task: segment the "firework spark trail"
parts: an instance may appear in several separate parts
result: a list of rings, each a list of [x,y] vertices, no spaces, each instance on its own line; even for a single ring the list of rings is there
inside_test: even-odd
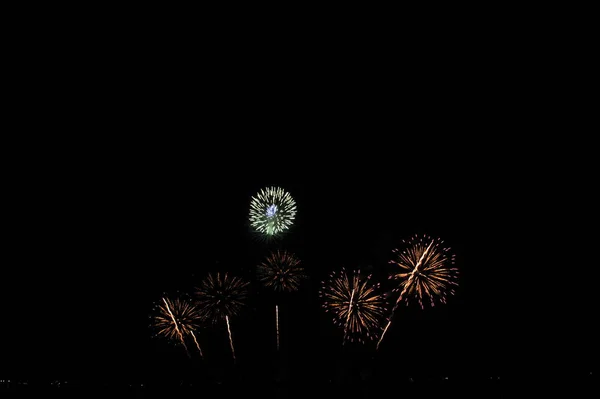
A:
[[[384,329],[376,346],[376,350],[378,349],[380,344],[384,337],[388,329],[391,324],[392,318],[393,317],[402,297],[406,290],[409,285],[409,283],[407,283],[395,304],[392,310],[389,318],[385,328]],[[409,276],[409,281],[412,277],[412,273],[410,278]]]
[[[351,313],[353,301],[355,290],[355,288],[353,288],[352,291],[348,307],[348,314],[347,314],[345,326],[344,331],[344,338],[343,343],[344,345],[347,338],[348,327],[350,320]]]
[[[196,345],[198,350],[199,350],[201,357],[203,357],[203,353],[201,349],[194,333],[192,332],[194,331],[190,331],[190,333],[192,336]]]
[[[257,275],[260,282],[266,287],[272,288],[277,292],[288,292],[297,291],[302,281],[307,278],[303,268],[300,265],[300,260],[292,253],[282,250],[277,250],[272,252],[264,261],[257,266]],[[278,306],[276,304],[276,327],[277,351],[280,347],[279,320]]]
[[[390,278],[408,278],[401,283],[402,289],[400,294],[396,301],[388,319],[388,321],[377,344],[376,349],[378,348],[392,322],[392,319],[401,301],[411,292],[416,296],[421,307],[423,310],[423,296],[428,296],[432,307],[434,304],[434,296],[438,297],[442,303],[446,303],[445,296],[445,285],[456,285],[455,278],[457,269],[445,267],[448,261],[454,263],[453,256],[449,257],[444,253],[450,248],[445,248],[440,251],[435,239],[431,239],[425,249],[422,245],[424,237],[419,240],[416,235],[408,244],[413,244],[409,249],[399,254],[399,261],[389,261],[403,268],[403,272],[390,276]],[[454,294],[453,289],[449,293]],[[428,239],[432,238],[427,236]]]
[[[178,324],[170,308],[168,303],[165,298],[162,298],[171,317],[174,324],[174,326],[181,341],[181,342],[185,349],[188,356],[188,357],[192,357],[191,356],[186,345],[182,334],[180,330],[179,329]]]
[[[279,320],[278,305],[276,305],[276,326],[277,344],[277,349],[278,351],[280,346],[279,335]]]
[[[380,344],[384,337],[391,323],[393,317],[397,308],[405,293],[414,278],[415,272],[418,271],[418,267],[422,264],[423,259],[430,249],[433,242],[433,240],[422,254],[419,259],[415,267],[410,274],[409,278],[400,295],[394,305],[387,323],[376,346],[376,350],[378,349]]]
[[[226,322],[233,359],[236,360],[230,325],[229,317],[238,314],[244,305],[244,301],[247,296],[247,288],[249,283],[238,277],[231,276],[226,273],[224,275],[209,273],[208,277],[201,281],[200,286],[196,288],[196,302],[202,311],[202,315],[205,320],[211,320],[216,323],[224,318]]]
[[[224,317],[226,318],[227,327],[229,335],[230,345],[234,362],[236,361],[235,353],[234,348],[231,331],[230,327],[229,318],[228,316]]]
[[[155,336],[160,336],[178,344],[182,345],[188,357],[191,357],[190,349],[186,343],[187,336],[193,334],[193,332],[199,328],[202,318],[200,310],[186,295],[183,296],[179,295],[177,297],[171,298],[164,296],[154,306],[155,314],[151,316],[152,321],[151,326],[155,331]]]

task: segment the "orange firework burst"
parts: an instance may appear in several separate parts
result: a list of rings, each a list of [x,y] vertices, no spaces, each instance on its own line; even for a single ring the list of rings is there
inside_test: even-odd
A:
[[[277,250],[269,255],[262,263],[257,266],[257,272],[258,278],[266,287],[270,287],[277,291],[297,291],[301,282],[306,276],[303,268],[299,266],[300,260],[296,258],[294,254],[284,251]]]
[[[322,306],[328,311],[333,312],[336,325],[344,328],[344,341],[356,341],[364,343],[366,338],[371,340],[376,338],[380,330],[380,322],[385,310],[385,302],[382,295],[376,294],[380,284],[370,284],[371,274],[364,278],[359,271],[354,271],[350,277],[343,268],[340,273],[333,272],[327,282],[324,281],[319,296],[325,298]]]
[[[432,307],[435,305],[434,298],[445,304],[447,293],[454,294],[453,287],[457,286],[458,270],[454,268],[455,256],[449,252],[450,248],[444,247],[442,240],[438,238],[434,239],[425,235],[421,237],[415,235],[407,242],[403,240],[406,245],[404,250],[395,249],[396,259],[389,262],[400,267],[401,271],[391,275],[389,279],[400,280],[399,286],[393,291],[401,291],[398,302],[404,300],[408,303],[410,297],[415,298],[423,309],[423,299],[428,298]]]
[[[415,298],[423,310],[423,300],[428,298],[431,306],[435,305],[434,298],[445,304],[447,294],[454,294],[454,287],[458,285],[458,270],[453,267],[456,256],[450,253],[450,248],[443,246],[443,241],[438,238],[432,238],[426,235],[421,236],[415,235],[407,241],[403,241],[405,249],[401,250],[397,249],[393,250],[396,255],[396,259],[389,262],[400,267],[400,271],[389,276],[390,279],[399,280],[399,285],[392,291],[396,292],[401,291],[377,345],[377,349],[391,323],[392,318],[400,302],[404,300],[408,304],[410,298]]]
[[[193,305],[191,301],[181,298],[171,299],[165,296],[157,304],[155,308],[155,313],[152,319],[152,323],[157,332],[156,334],[181,344],[184,348],[189,357],[189,352],[186,343],[186,337],[191,336],[202,356],[202,352],[194,333],[200,326],[201,314],[198,308]]]

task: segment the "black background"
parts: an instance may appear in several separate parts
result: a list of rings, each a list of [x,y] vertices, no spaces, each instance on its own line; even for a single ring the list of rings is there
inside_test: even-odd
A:
[[[590,160],[568,145],[568,137],[536,134],[535,109],[511,92],[511,76],[484,68],[440,70],[431,65],[415,65],[420,77],[403,86],[380,77],[354,84],[349,73],[319,68],[267,88],[229,64],[221,69],[219,80],[209,73],[152,84],[151,75],[138,69],[98,67],[92,80],[83,67],[67,73],[72,83],[66,88],[47,76],[30,79],[40,94],[34,100],[41,111],[23,115],[21,130],[51,132],[7,145],[6,189],[7,250],[2,273],[2,372],[14,378],[68,378],[102,381],[176,379],[201,375],[218,381],[234,373],[251,378],[344,379],[366,370],[381,379],[425,375],[521,375],[574,372],[595,367],[594,279],[587,269],[593,258],[580,256],[593,251],[594,219]],[[321,279],[342,266],[370,271],[389,290],[387,262],[399,241],[415,233],[442,237],[455,253],[460,275],[459,290],[447,305],[423,310],[402,307],[377,354],[372,345],[341,347],[341,333],[321,309],[317,294]],[[223,326],[199,333],[207,359],[187,359],[184,352],[150,336],[148,316],[162,292],[189,291],[208,271],[231,271],[253,282],[248,310],[232,321],[238,364],[233,369]],[[282,352],[274,353],[273,296],[256,284],[254,268],[275,244],[263,243],[250,233],[247,218],[250,197],[269,184],[286,188],[298,202],[298,215],[292,230],[277,244],[298,254],[311,278],[299,292],[281,298]],[[210,92],[202,92],[202,82],[210,82]],[[274,67],[271,82],[282,72]],[[571,254],[565,263],[559,252]]]

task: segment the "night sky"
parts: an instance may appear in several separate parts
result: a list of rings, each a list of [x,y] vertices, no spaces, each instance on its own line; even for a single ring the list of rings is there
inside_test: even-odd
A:
[[[16,216],[20,221],[10,242],[17,255],[3,273],[2,371],[16,377],[142,380],[179,377],[199,368],[220,379],[232,365],[224,325],[200,331],[199,338],[207,360],[187,359],[184,351],[150,335],[148,315],[163,292],[189,292],[210,271],[228,271],[252,281],[247,309],[231,321],[239,369],[251,376],[282,373],[295,378],[332,379],[350,365],[392,376],[431,374],[507,375],[565,366],[556,354],[577,361],[572,367],[590,367],[593,352],[591,321],[563,311],[560,317],[570,320],[569,346],[558,340],[546,344],[541,333],[549,326],[562,324],[557,317],[550,320],[537,292],[528,293],[525,267],[539,267],[523,256],[533,220],[516,225],[515,202],[523,212],[531,205],[502,169],[466,161],[459,165],[452,156],[430,164],[390,158],[380,167],[372,162],[376,157],[365,148],[353,157],[334,156],[323,169],[323,157],[297,156],[288,158],[267,148],[264,155],[196,160],[188,153],[180,158],[173,153],[163,157],[160,152],[117,159],[96,154],[92,163],[84,155],[56,160],[51,167],[35,166],[22,184]],[[322,309],[317,293],[322,280],[333,270],[359,268],[372,274],[388,292],[394,285],[386,280],[393,249],[414,233],[442,237],[455,255],[460,274],[457,294],[435,308],[400,307],[377,355],[373,344],[341,346],[342,333]],[[280,296],[282,353],[276,355],[273,316],[274,296],[255,280],[255,266],[273,248],[285,248],[297,254],[310,277],[299,292]],[[252,234],[247,219],[250,199],[261,187],[282,186],[296,199],[298,211],[294,226],[278,242],[265,243]],[[301,162],[302,174],[286,176],[284,164]],[[199,157],[206,156],[210,149],[198,148]],[[271,161],[282,165],[270,173]],[[558,337],[556,330],[546,337]]]
[[[366,375],[393,385],[417,376],[451,376],[468,382],[500,375],[517,383],[536,375],[550,383],[598,371],[598,243],[597,144],[583,115],[591,114],[591,102],[577,104],[580,94],[559,92],[565,87],[586,90],[588,86],[573,79],[586,74],[556,70],[559,61],[581,67],[572,57],[558,57],[555,48],[565,39],[548,40],[539,29],[527,40],[504,22],[493,26],[493,39],[482,34],[490,16],[483,16],[479,27],[463,26],[450,17],[451,29],[437,34],[425,24],[391,46],[379,34],[377,41],[336,31],[334,40],[318,36],[319,50],[304,42],[257,40],[249,35],[233,35],[229,44],[218,40],[228,29],[207,30],[204,40],[188,45],[182,37],[150,36],[148,30],[136,30],[133,40],[117,33],[114,44],[105,41],[114,26],[96,30],[94,40],[65,25],[65,39],[50,35],[60,23],[35,36],[10,60],[23,75],[8,73],[6,79],[18,88],[9,96],[5,136],[15,142],[3,142],[3,255],[0,267],[0,379],[87,380],[93,385],[105,382],[216,381],[292,381],[298,397],[316,396],[307,382],[359,380]],[[393,248],[417,233],[442,238],[456,256],[460,285],[444,306],[400,306],[378,352],[374,343],[342,346],[342,332],[322,308],[318,295],[322,280],[341,267],[369,272],[388,294],[395,286],[387,280]],[[149,316],[163,293],[190,292],[209,271],[233,273],[251,282],[247,308],[231,322],[238,363],[233,365],[224,325],[202,329],[198,336],[206,358],[187,357],[181,348],[152,337]],[[266,243],[252,234],[248,220],[250,197],[267,186],[281,186],[295,198],[298,212],[292,228],[276,242]],[[298,292],[276,296],[256,282],[256,266],[274,248],[284,248],[297,254],[309,277]],[[274,309],[276,299],[281,311],[281,352],[275,352]],[[551,45],[550,57],[539,55],[545,41]],[[465,37],[450,34],[460,26]]]

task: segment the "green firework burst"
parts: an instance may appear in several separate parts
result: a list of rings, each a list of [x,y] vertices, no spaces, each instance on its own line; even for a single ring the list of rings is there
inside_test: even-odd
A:
[[[283,232],[288,229],[293,223],[296,213],[296,205],[295,201],[290,194],[280,187],[269,187],[264,189],[251,198],[249,219],[252,227],[258,232],[267,236],[274,236]]]

